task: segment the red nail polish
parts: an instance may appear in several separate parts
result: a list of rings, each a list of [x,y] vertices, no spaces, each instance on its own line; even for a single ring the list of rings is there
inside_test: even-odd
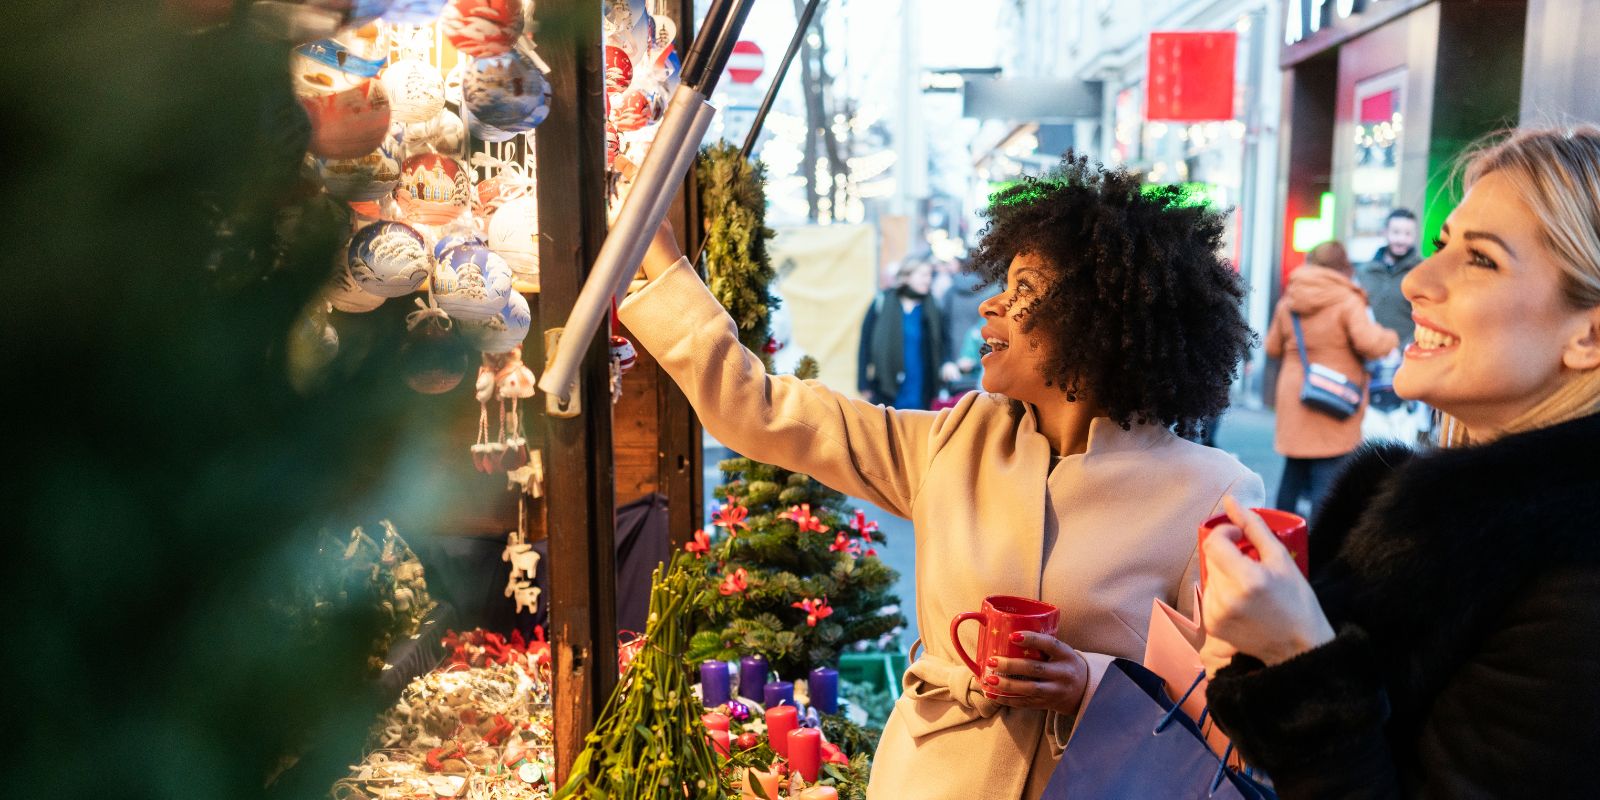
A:
[[[998,676],[990,675],[985,677],[984,681],[987,685],[993,686],[998,684],[999,680]]]
[[[1010,642],[1014,644],[1018,644],[1022,643],[1024,638],[1022,632],[1014,632],[1010,634]]]
[[[986,662],[986,666],[993,668],[998,666],[998,659],[995,657],[989,657]]]

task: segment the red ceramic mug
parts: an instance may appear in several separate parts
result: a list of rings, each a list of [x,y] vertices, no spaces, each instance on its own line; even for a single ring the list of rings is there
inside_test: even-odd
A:
[[[1309,576],[1308,540],[1308,526],[1305,519],[1296,514],[1268,508],[1254,508],[1250,510],[1260,515],[1274,534],[1289,551],[1303,576]],[[1200,547],[1200,572],[1201,586],[1205,587],[1208,573],[1203,545],[1206,539],[1217,526],[1232,523],[1227,514],[1221,514],[1201,523],[1198,533]],[[1260,561],[1260,554],[1249,538],[1238,541],[1239,550],[1249,558]]]
[[[978,637],[977,658],[985,662],[992,657],[1041,659],[1042,655],[1037,651],[1011,642],[1011,635],[1016,632],[1036,632],[1054,636],[1058,630],[1060,612],[1058,608],[1042,601],[1012,596],[997,595],[985,598],[981,611],[960,613],[951,621],[950,634],[955,649],[981,683],[989,673],[962,647],[959,637],[959,625],[969,620],[978,620],[983,624]],[[985,694],[990,697],[1008,697],[1016,695],[986,689]]]

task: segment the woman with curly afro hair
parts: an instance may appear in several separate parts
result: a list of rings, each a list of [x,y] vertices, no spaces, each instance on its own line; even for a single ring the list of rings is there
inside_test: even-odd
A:
[[[913,520],[916,542],[916,614],[927,639],[910,667],[876,753],[868,796],[876,800],[1015,800],[1040,796],[1087,700],[1113,657],[1141,658],[1153,597],[1189,612],[1197,571],[1195,530],[1230,493],[1248,505],[1262,504],[1262,481],[1231,456],[1179,437],[1226,406],[1228,386],[1252,338],[1241,317],[1238,276],[1217,254],[1223,225],[1218,214],[1186,205],[1178,189],[1142,186],[1130,173],[1095,168],[1069,156],[1059,171],[997,193],[973,267],[1004,289],[984,303],[984,388],[942,411],[898,410],[855,399],[813,381],[765,373],[761,361],[739,345],[734,324],[699,280],[664,227],[642,265],[651,283],[621,306],[620,316],[686,393],[710,434],[747,457],[812,474],[824,484]],[[972,625],[942,634],[953,619],[998,594],[1046,601],[1061,611],[1053,634],[1022,634],[1021,643],[1041,658],[967,660],[978,639]]]

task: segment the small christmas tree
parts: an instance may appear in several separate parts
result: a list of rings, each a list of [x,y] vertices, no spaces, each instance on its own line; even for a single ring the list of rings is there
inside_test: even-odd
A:
[[[713,493],[723,503],[714,516],[714,534],[699,534],[688,548],[707,557],[707,579],[716,582],[716,592],[705,592],[689,653],[690,661],[713,658],[732,659],[743,654],[763,653],[784,679],[802,677],[811,667],[836,661],[839,652],[854,643],[881,639],[905,623],[902,614],[883,610],[899,601],[890,590],[899,575],[876,557],[875,546],[884,540],[863,512],[846,508],[846,498],[806,475],[743,458],[732,458],[719,464],[726,482]]]

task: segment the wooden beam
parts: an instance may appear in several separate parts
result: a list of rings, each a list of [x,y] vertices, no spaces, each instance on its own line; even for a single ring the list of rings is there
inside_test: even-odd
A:
[[[704,504],[702,427],[683,393],[672,380],[663,374],[658,382],[659,490],[668,497],[669,529],[675,549],[682,546],[704,522]],[[703,219],[695,168],[685,176],[683,187],[668,213],[683,252],[692,254],[700,252],[704,236]],[[667,6],[677,24],[677,52],[686,54],[694,38],[694,0],[669,0]]]
[[[579,376],[581,413],[572,419],[545,415],[546,528],[550,539],[550,633],[555,667],[553,692],[557,782],[564,782],[598,714],[617,683],[614,544],[615,506],[608,336],[597,336],[584,356]],[[540,319],[545,327],[560,327],[568,317],[605,235],[604,91],[600,8],[591,0],[539,0],[534,16],[540,23],[539,53],[550,67],[551,114],[534,135],[537,158],[541,270]]]

